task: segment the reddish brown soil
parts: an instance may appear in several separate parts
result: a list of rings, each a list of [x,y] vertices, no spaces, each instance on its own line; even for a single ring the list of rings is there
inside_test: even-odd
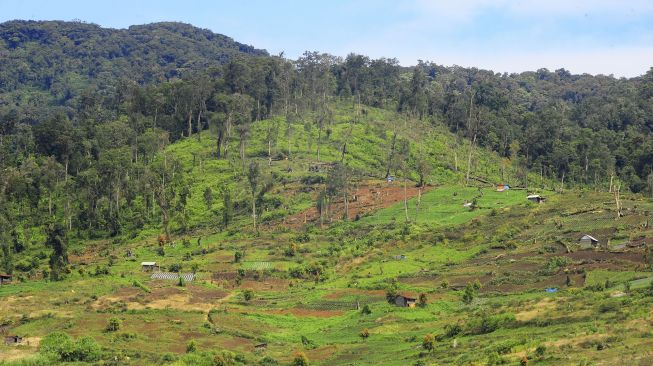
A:
[[[322,297],[325,299],[336,300],[349,295],[359,295],[362,297],[370,298],[374,298],[385,299],[385,291],[381,290],[368,290],[346,289],[342,290],[337,290],[329,293]]]
[[[361,186],[349,197],[348,214],[349,219],[354,219],[357,215],[362,216],[373,211],[390,206],[404,200],[404,189],[401,182],[388,183],[384,181],[373,181]],[[271,226],[279,225],[290,228],[299,228],[309,223],[319,223],[319,215],[315,206],[285,218],[282,222],[277,222]],[[331,204],[330,211],[331,220],[324,223],[325,225],[334,220],[338,220],[344,216],[344,203],[341,197]],[[418,194],[426,192],[433,187],[424,187],[420,188],[414,187],[414,184],[408,184],[406,191],[406,196],[410,198],[418,196]]]
[[[265,278],[267,279],[255,280],[244,280],[240,287],[245,288],[251,289],[257,291],[262,291],[266,290],[271,291],[278,291],[287,290],[289,286],[290,282],[289,280],[273,278]]]
[[[307,317],[328,318],[342,315],[345,311],[331,310],[318,310],[310,309],[292,308],[288,308],[290,309],[267,310],[268,313],[285,315],[286,314],[291,314],[298,317]]]
[[[581,251],[565,254],[564,255],[576,261],[583,261],[588,262],[592,261],[597,262],[607,261],[616,262],[622,262],[624,261],[636,263],[644,263],[644,253],[634,252],[610,252],[586,250],[587,251]]]

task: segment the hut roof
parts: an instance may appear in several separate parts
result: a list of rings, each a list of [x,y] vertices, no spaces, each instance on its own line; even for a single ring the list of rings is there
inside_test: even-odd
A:
[[[142,262],[141,265],[144,266],[155,266],[156,264],[156,262]]]
[[[592,236],[587,234],[584,235],[584,236],[579,239],[581,240],[588,239],[594,242],[598,242],[598,240]]]

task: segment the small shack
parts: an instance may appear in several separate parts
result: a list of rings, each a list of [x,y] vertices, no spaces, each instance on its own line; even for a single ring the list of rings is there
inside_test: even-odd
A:
[[[24,338],[16,335],[9,335],[11,336],[6,336],[4,337],[4,341],[5,345],[9,346],[14,345],[18,345],[22,343]]]
[[[528,195],[527,198],[529,201],[534,202],[539,204],[544,202],[545,200],[545,198],[539,195],[535,194],[531,195]]]
[[[267,350],[267,343],[259,343],[254,346],[254,351],[257,352],[262,352],[266,350]]]
[[[414,308],[416,305],[416,299],[402,295],[397,295],[395,298],[395,305],[401,307],[405,307]]]
[[[387,182],[390,183],[394,182],[395,178],[394,176],[388,176],[386,179]]]
[[[141,265],[142,267],[142,271],[147,272],[151,272],[158,271],[159,269],[159,264],[158,266],[156,262],[142,262]]]
[[[3,284],[11,283],[13,278],[13,276],[8,274],[0,274],[0,285],[5,285]]]
[[[394,258],[396,260],[405,260],[407,257],[405,255],[401,254],[399,255],[395,255]]]
[[[580,245],[584,247],[597,247],[599,243],[599,241],[591,235],[585,234],[579,240]]]
[[[510,186],[506,184],[498,184],[496,190],[498,192],[502,192],[510,189]]]

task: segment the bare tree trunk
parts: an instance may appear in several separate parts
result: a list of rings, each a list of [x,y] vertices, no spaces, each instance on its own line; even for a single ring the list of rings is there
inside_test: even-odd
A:
[[[257,231],[256,212],[256,199],[254,193],[252,196],[252,214],[254,231]]]
[[[386,172],[385,178],[391,177],[390,176],[390,172],[392,164],[394,157],[396,146],[396,144],[397,132],[395,127],[391,144],[391,148],[388,159],[387,163]]]
[[[201,128],[201,116],[202,110],[203,109],[199,108],[197,118],[196,124],[197,132],[197,137],[198,141],[201,141],[201,133],[200,133],[202,129]]]
[[[469,185],[469,181],[470,177],[471,167],[472,153],[473,149],[476,139],[476,134],[474,134],[473,138],[470,144],[468,158],[467,164],[466,181],[465,185]]]
[[[188,136],[189,138],[192,134],[192,110],[189,110],[188,117]]]
[[[417,222],[419,215],[419,211],[421,203],[421,186],[418,190],[418,194],[416,210],[415,222]]]
[[[617,211],[617,219],[623,216],[622,211],[622,206],[620,198],[620,184],[615,186],[614,194],[615,198],[616,205]]]
[[[408,212],[407,197],[407,181],[406,172],[404,172],[404,203],[405,219],[407,224],[409,220]]]
[[[321,140],[322,126],[319,126],[318,131],[317,148],[317,161],[320,162],[320,152]]]
[[[560,191],[563,192],[564,190],[564,185],[565,173],[567,172],[563,171],[563,174],[561,180],[561,184]]]

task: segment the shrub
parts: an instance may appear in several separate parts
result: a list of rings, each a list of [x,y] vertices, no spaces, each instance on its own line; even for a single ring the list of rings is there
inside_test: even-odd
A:
[[[234,254],[234,262],[236,263],[240,263],[244,257],[244,253],[241,251],[236,251]]]
[[[538,345],[535,351],[535,353],[538,357],[542,357],[545,354],[546,350],[546,346],[541,344],[539,345]]]
[[[422,308],[427,306],[428,300],[426,294],[422,293],[419,296],[418,302],[418,306],[422,307]]]
[[[445,334],[445,335],[450,338],[455,336],[461,333],[463,329],[462,328],[459,324],[455,324],[451,325],[452,324],[448,324],[444,326]]]
[[[235,356],[232,352],[226,351],[222,351],[222,352],[214,356],[213,361],[213,365],[216,366],[230,366],[235,364]]]
[[[361,312],[362,314],[367,315],[371,314],[372,312],[368,304],[365,304],[362,309]]]
[[[293,257],[296,255],[298,247],[297,244],[293,243],[292,243],[288,245],[288,246],[284,251],[284,255],[288,257]]]
[[[189,341],[186,347],[186,353],[192,353],[197,351],[197,345],[195,341],[194,340],[190,340],[192,341]]]
[[[246,302],[249,302],[253,297],[253,291],[250,289],[245,289],[243,292],[243,297]]]
[[[67,362],[92,362],[98,360],[101,356],[101,351],[99,346],[92,337],[83,337],[75,341],[67,334],[62,332],[55,332],[49,334],[41,340],[39,348],[40,353],[52,356],[60,361]]]
[[[475,296],[476,292],[475,288],[472,283],[468,283],[465,288],[462,299],[463,303],[467,304],[468,305],[472,303]]]
[[[366,328],[362,330],[359,334],[360,337],[365,339],[369,337],[370,333],[369,335],[369,330]]]
[[[120,319],[116,317],[113,317],[108,320],[108,323],[106,327],[106,331],[109,332],[114,332],[119,330],[121,326],[122,323]]]
[[[182,264],[178,263],[172,263],[168,268],[169,272],[172,272],[177,273],[181,272],[182,268],[183,268]]]
[[[277,365],[279,364],[277,360],[269,356],[266,356],[260,360],[259,365],[262,366],[272,366]]]
[[[308,358],[307,358],[305,354],[301,352],[297,352],[295,355],[291,364],[291,366],[308,366],[309,364]]]
[[[434,338],[433,334],[426,334],[424,338],[422,344],[422,348],[426,350],[431,351],[435,348],[435,336]]]

